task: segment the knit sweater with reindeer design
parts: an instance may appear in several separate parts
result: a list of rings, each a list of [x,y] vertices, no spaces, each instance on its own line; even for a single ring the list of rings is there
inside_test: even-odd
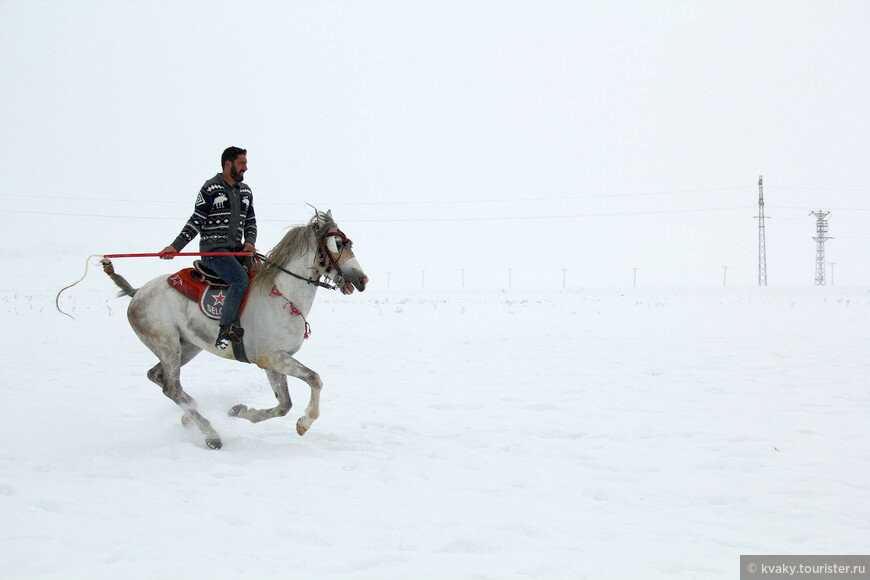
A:
[[[200,235],[200,252],[207,252],[222,248],[238,252],[246,242],[256,244],[257,230],[252,191],[243,181],[231,186],[218,174],[203,185],[196,199],[194,212],[172,244],[177,251],[181,251],[196,235]]]

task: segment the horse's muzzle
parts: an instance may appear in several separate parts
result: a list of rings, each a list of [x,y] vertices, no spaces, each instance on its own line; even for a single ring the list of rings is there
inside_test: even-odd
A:
[[[349,280],[348,277],[344,277],[344,282],[341,287],[341,292],[346,295],[349,295],[353,293],[355,288],[361,292],[364,291],[368,282],[367,276],[361,275],[362,276],[355,277]]]

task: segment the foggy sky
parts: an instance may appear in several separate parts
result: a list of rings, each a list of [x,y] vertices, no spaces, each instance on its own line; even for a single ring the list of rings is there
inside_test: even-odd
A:
[[[633,267],[647,284],[720,285],[726,265],[729,285],[755,285],[757,274],[757,179],[764,174],[770,285],[812,285],[815,249],[813,209],[831,210],[827,261],[836,263],[836,284],[870,285],[866,223],[870,210],[870,65],[870,3],[841,1],[405,2],[69,2],[0,0],[3,25],[0,96],[7,153],[6,175],[0,189],[13,238],[20,246],[54,250],[73,260],[94,253],[159,250],[174,238],[191,212],[198,187],[219,170],[219,153],[228,145],[246,146],[263,251],[275,244],[286,227],[306,221],[312,212],[305,203],[333,211],[374,281],[389,273],[394,284],[419,279],[421,270],[454,281],[463,268],[481,284],[503,282],[505,268],[549,279],[567,269],[574,285],[631,285]]]

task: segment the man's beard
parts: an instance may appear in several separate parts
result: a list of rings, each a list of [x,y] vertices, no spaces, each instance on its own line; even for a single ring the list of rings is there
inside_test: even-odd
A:
[[[243,181],[244,172],[241,172],[237,171],[235,167],[231,167],[231,172],[230,174],[233,179],[237,182],[239,182]]]

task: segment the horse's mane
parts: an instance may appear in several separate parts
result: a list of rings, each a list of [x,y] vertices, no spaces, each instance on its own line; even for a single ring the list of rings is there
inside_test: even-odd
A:
[[[310,250],[313,242],[317,240],[321,234],[327,231],[336,224],[331,215],[323,212],[317,212],[307,224],[294,227],[286,233],[282,239],[266,256],[268,262],[259,262],[255,270],[255,275],[252,282],[252,287],[258,289],[273,284],[277,274],[281,271],[277,266],[282,266],[292,259],[302,256]],[[308,272],[295,272],[300,275],[305,276]]]

